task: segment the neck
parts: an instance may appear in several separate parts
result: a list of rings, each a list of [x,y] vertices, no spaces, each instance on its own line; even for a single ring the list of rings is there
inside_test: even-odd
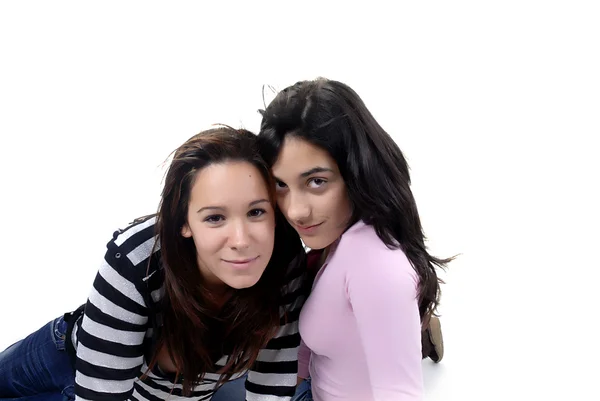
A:
[[[324,249],[321,258],[320,263],[323,264],[327,260],[328,256],[336,250],[339,240],[340,239],[338,239]]]
[[[207,286],[206,288],[208,291],[203,295],[208,305],[211,309],[220,310],[233,294],[234,289],[224,284],[218,287]]]
[[[329,254],[330,253],[331,245],[325,248],[322,251],[318,264],[320,268],[325,262],[326,261]]]

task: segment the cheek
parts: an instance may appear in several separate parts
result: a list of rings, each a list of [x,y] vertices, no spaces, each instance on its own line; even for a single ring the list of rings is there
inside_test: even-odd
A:
[[[274,218],[270,218],[269,220],[258,223],[253,226],[254,237],[261,248],[263,252],[272,250],[274,244],[275,232],[275,227]]]
[[[199,259],[209,259],[219,252],[222,247],[223,239],[223,235],[220,233],[218,228],[214,229],[202,228],[195,228],[193,232],[194,242]]]
[[[312,208],[314,214],[324,216],[328,218],[335,218],[336,215],[340,206],[339,198],[338,194],[334,191],[329,191],[322,195],[313,196],[311,200]]]
[[[325,197],[326,198],[326,203],[322,208],[327,212],[329,217],[334,220],[338,224],[344,224],[350,216],[350,209],[349,200],[345,188],[341,188],[331,192],[329,196]]]
[[[291,224],[293,223],[293,218],[292,220],[289,216],[290,206],[291,206],[290,199],[289,195],[287,196],[278,198],[277,203],[277,205],[283,215],[287,221]]]
[[[278,207],[285,216],[287,217],[287,210],[289,202],[288,201],[289,197],[288,196],[278,195],[277,198],[277,205]]]

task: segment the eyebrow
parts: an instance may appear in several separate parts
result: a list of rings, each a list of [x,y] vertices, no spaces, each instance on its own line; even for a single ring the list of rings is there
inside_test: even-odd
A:
[[[220,206],[208,206],[200,208],[197,212],[198,213],[199,213],[206,210],[214,210],[221,211],[225,210],[225,208]],[[265,202],[270,203],[269,200],[265,199],[258,199],[260,200],[256,200],[249,203],[248,207],[251,207]]]
[[[315,167],[300,174],[300,177],[307,177],[311,175],[316,173],[327,172],[333,172],[333,170],[329,168],[323,167]]]
[[[324,172],[335,172],[330,168],[329,168],[317,166],[299,174],[299,178],[304,178],[309,176],[313,174]],[[277,177],[273,177],[279,181],[283,181]]]

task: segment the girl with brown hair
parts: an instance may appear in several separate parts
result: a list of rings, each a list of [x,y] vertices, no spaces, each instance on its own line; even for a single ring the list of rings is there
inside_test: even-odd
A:
[[[195,135],[176,150],[167,173],[158,213],[135,221],[126,228],[114,233],[86,304],[77,310],[56,319],[0,354],[0,397],[29,399],[147,400],[189,398],[207,401],[222,384],[246,374],[246,400],[288,400],[294,394],[297,371],[297,349],[300,343],[297,321],[304,297],[305,254],[299,237],[277,210],[273,191],[274,183],[267,166],[257,152],[255,135],[247,131],[220,127]]]

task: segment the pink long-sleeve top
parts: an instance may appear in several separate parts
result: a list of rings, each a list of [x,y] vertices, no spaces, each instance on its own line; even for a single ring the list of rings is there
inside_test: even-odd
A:
[[[417,297],[418,277],[402,249],[390,250],[378,237],[373,227],[359,221],[344,233],[317,274],[312,291],[300,314],[299,329],[303,342],[299,355],[299,376],[305,377],[311,376],[314,401],[421,401],[422,392],[421,343],[420,320]]]

